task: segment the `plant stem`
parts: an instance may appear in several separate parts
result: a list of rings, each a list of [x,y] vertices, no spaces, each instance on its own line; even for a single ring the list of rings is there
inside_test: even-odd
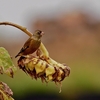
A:
[[[0,25],[9,25],[17,28],[25,33],[29,36],[30,36],[31,38],[32,34],[31,32],[27,30],[28,29],[24,27],[14,23],[10,22],[0,22]],[[49,56],[49,54],[43,43],[41,43],[40,48],[40,49],[45,57],[48,58]]]
[[[15,27],[19,29],[25,33],[29,36],[31,37],[32,35],[32,33],[27,30],[28,29],[17,24],[10,22],[0,22],[0,25],[9,25]]]

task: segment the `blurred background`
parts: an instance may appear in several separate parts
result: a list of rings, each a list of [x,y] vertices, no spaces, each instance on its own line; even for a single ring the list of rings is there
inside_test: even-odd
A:
[[[22,0],[2,0],[0,3],[0,22],[3,21],[9,21],[26,27],[32,32],[34,32],[34,30],[39,29],[45,32],[45,34],[42,39],[42,41],[46,47],[49,52],[51,57],[57,61],[61,63],[66,63],[71,69],[71,73],[62,83],[62,91],[63,92],[59,93],[59,89],[53,82],[49,82],[48,85],[44,83],[44,84],[38,79],[37,81],[33,79],[32,79],[21,70],[20,69],[15,73],[15,77],[13,79],[9,77],[6,75],[0,75],[0,81],[2,81],[8,84],[14,93],[13,97],[17,100],[72,100],[100,100],[100,1],[98,0],[54,0],[50,1],[44,0],[26,0],[28,1]],[[19,30],[10,26],[0,26],[0,47],[5,47],[9,52],[12,57],[15,64],[17,67],[17,63],[18,57],[16,60],[14,57],[19,51],[23,45],[24,43],[28,38],[28,36]]]

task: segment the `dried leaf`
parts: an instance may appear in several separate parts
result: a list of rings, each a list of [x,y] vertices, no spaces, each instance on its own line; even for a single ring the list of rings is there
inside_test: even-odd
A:
[[[6,86],[8,85],[3,82],[0,82],[0,100],[15,100],[11,97],[13,94],[13,93],[11,89],[8,87],[10,86]]]

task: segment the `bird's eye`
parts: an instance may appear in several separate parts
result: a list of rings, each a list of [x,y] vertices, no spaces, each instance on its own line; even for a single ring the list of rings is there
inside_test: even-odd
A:
[[[39,36],[40,35],[42,31],[38,31]]]

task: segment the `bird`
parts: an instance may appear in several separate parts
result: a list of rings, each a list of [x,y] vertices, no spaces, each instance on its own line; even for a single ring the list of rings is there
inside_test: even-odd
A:
[[[15,56],[15,58],[19,56],[22,56],[31,54],[35,52],[39,47],[41,43],[41,38],[44,33],[44,32],[40,30],[36,30],[30,38],[26,41],[24,45],[21,49],[19,53]]]

